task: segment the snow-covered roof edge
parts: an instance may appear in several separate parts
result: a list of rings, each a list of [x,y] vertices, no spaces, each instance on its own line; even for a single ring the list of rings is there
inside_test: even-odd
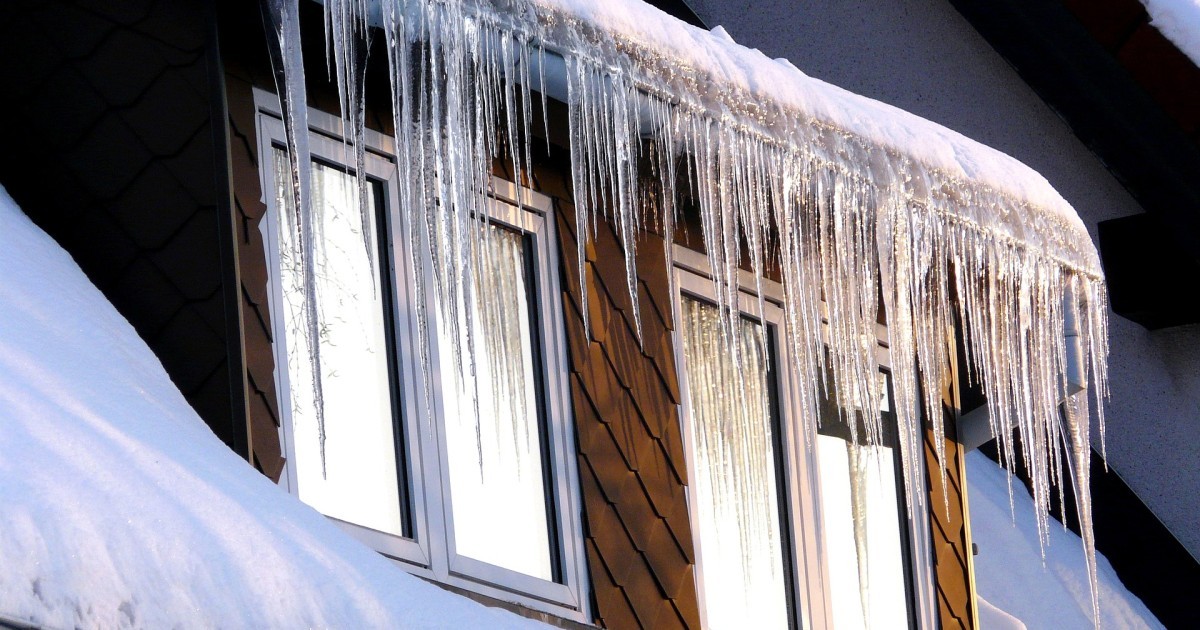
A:
[[[540,32],[549,47],[596,50],[602,63],[624,62],[617,69],[631,76],[639,88],[661,95],[678,106],[694,108],[775,142],[797,146],[833,161],[856,162],[877,186],[894,186],[914,201],[959,208],[958,217],[1003,234],[1081,272],[1101,278],[1103,274],[1097,253],[1085,226],[1071,205],[1036,171],[1012,157],[943,126],[893,106],[808,76],[785,59],[770,59],[760,52],[737,44],[719,27],[712,32],[693,26],[639,0],[531,0]]]
[[[1190,0],[1141,0],[1151,18],[1151,24],[1180,49],[1195,65],[1200,66],[1200,3]]]
[[[633,319],[639,335],[637,240],[647,220],[662,234],[673,235],[677,204],[685,191],[697,207],[726,340],[737,339],[741,295],[737,271],[745,255],[760,279],[770,259],[778,263],[784,289],[784,344],[797,375],[797,422],[808,445],[816,438],[818,400],[828,392],[843,409],[865,418],[866,442],[877,443],[883,432],[880,389],[873,340],[881,294],[888,323],[895,409],[910,515],[928,511],[923,462],[924,417],[935,435],[943,435],[942,386],[951,380],[956,354],[965,354],[986,396],[993,433],[1010,464],[1020,447],[1035,488],[1041,531],[1046,531],[1052,483],[1075,482],[1089,560],[1093,557],[1088,489],[1090,438],[1086,396],[1072,395],[1066,379],[1069,358],[1078,357],[1098,403],[1107,395],[1107,295],[1097,253],[1078,216],[1044,179],[1015,160],[936,125],[824,83],[632,0],[380,0],[325,0],[326,30],[347,127],[361,137],[364,91],[358,83],[369,23],[379,24],[386,40],[401,186],[398,197],[421,258],[442,280],[441,308],[475,317],[462,296],[469,294],[482,244],[478,228],[495,158],[509,160],[516,182],[530,169],[531,132],[535,94],[545,99],[547,55],[562,55],[568,103],[570,162],[581,291],[585,294],[587,236],[600,219],[610,221],[623,248]],[[320,254],[311,239],[305,84],[297,0],[268,0],[273,60],[278,64],[299,217],[297,236],[307,259]],[[315,330],[318,307],[309,296],[304,317]],[[1080,346],[1069,349],[1064,334],[1068,321]],[[944,462],[943,442],[934,440],[939,463]],[[1103,444],[1103,406],[1097,407]],[[955,345],[960,328],[967,345]],[[825,393],[826,369],[834,375]]]

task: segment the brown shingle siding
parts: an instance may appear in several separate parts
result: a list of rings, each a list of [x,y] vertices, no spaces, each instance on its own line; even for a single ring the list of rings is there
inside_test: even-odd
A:
[[[639,341],[624,269],[624,255],[610,222],[600,221],[587,245],[584,269],[587,295],[580,294],[574,207],[562,168],[542,162],[532,175],[541,192],[553,196],[563,270],[563,302],[573,378],[572,393],[578,442],[591,578],[595,586],[596,621],[609,628],[700,627],[693,568],[694,553],[686,502],[686,476],[678,411],[679,392],[670,331],[670,296],[661,237],[644,233],[639,244],[644,248],[637,271],[643,337]],[[590,329],[585,332],[582,311],[587,308]]]
[[[965,451],[954,439],[954,418],[947,409],[946,416],[948,436],[937,436],[930,430],[925,431],[924,448],[929,484],[928,504],[939,618],[942,628],[976,628],[974,593],[971,581],[971,545],[967,522],[964,516]],[[935,448],[935,440],[941,440],[945,448],[945,467],[939,469]]]
[[[673,328],[670,312],[664,313],[657,304],[657,300],[652,295],[645,282],[639,282],[639,301],[642,325],[642,339],[643,351],[652,358],[657,376],[661,379],[666,392],[673,403],[678,404],[681,400],[676,369],[672,336]],[[665,264],[659,261],[660,266]],[[666,308],[670,308],[669,303]]]
[[[587,544],[589,563],[590,567],[599,567],[593,569],[593,585],[597,607],[603,613],[597,615],[597,623],[603,627],[613,629],[634,628],[638,626],[637,618],[627,597],[624,590],[614,583],[595,544],[595,540],[589,540]]]
[[[243,342],[245,346],[245,363],[249,402],[250,449],[255,465],[274,482],[278,480],[286,461],[280,449],[278,395],[275,387],[271,318],[268,306],[268,275],[265,248],[260,226],[266,212],[260,181],[253,85],[242,77],[228,73],[226,77],[230,147],[230,159],[234,194],[243,321]]]

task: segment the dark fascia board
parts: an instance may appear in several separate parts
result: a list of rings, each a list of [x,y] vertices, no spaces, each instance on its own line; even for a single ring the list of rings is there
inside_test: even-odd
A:
[[[1200,295],[1180,280],[1200,278],[1200,263],[1183,255],[1175,248],[1160,246],[1169,239],[1166,228],[1151,214],[1144,213],[1098,223],[1099,244],[1109,290],[1110,305],[1114,312],[1151,330],[1200,322]]]
[[[1027,84],[1068,123],[1078,137],[1096,154],[1146,211],[1166,227],[1165,236],[1188,258],[1200,260],[1200,149],[1127,73],[1110,53],[1098,44],[1059,0],[950,0],[953,5],[1015,69]]]
[[[684,0],[645,0],[647,4],[655,7],[687,23],[702,29],[708,30],[709,28],[695,13],[687,4]]]

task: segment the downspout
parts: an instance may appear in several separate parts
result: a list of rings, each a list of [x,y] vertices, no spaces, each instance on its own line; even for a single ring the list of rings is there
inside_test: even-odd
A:
[[[1084,347],[1076,309],[1074,291],[1069,287],[1063,295],[1065,362],[1066,389],[1063,396],[1064,400],[1086,389],[1087,367],[1084,360]],[[994,438],[990,426],[990,415],[986,404],[958,417],[958,432],[959,440],[966,452],[972,451]]]

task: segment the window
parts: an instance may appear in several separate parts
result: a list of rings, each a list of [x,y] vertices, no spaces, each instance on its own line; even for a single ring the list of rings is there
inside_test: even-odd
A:
[[[358,209],[355,176],[324,163],[313,163],[313,205],[318,208],[315,228],[323,235],[323,253],[314,263],[315,288],[321,316],[318,340],[321,345],[324,406],[345,411],[356,420],[319,426],[311,366],[304,360],[312,354],[303,328],[305,284],[292,220],[295,216],[294,202],[287,192],[293,184],[286,154],[278,147],[272,149],[277,207],[283,209],[277,252],[282,298],[279,314],[283,322],[290,401],[290,470],[301,499],[331,517],[397,536],[411,535],[402,490],[405,484],[397,458],[398,434],[392,395],[394,376],[387,338],[388,286],[380,268],[378,243],[364,241],[364,234],[374,234],[379,223],[378,182],[373,182],[366,215],[349,211]]]
[[[828,560],[826,587],[831,603],[833,627],[841,628],[903,627],[908,619],[908,627],[916,627],[909,603],[912,599],[907,520],[895,417],[891,415],[890,380],[886,372],[880,372],[880,378],[885,381],[883,444],[871,446],[865,443],[865,429],[861,418],[849,418],[839,411],[835,402],[827,397],[822,401],[821,422],[816,441],[821,520],[823,525],[824,550]],[[848,424],[852,421],[858,423],[856,440]]]
[[[796,377],[789,367],[779,286],[764,279],[762,304],[748,288],[756,285],[749,273],[742,278],[736,355],[726,350],[706,256],[677,246],[675,278],[678,289],[676,333],[684,399],[682,419],[690,480],[689,505],[696,542],[698,591],[705,627],[818,628],[914,627],[921,594],[914,593],[912,535],[924,535],[906,515],[890,399],[885,402],[885,443],[873,447],[852,442],[849,422],[828,399],[820,409],[822,424],[813,449],[806,449],[795,401]],[[882,335],[878,350],[882,379],[887,379],[887,348]]]
[[[444,396],[443,411],[449,479],[449,501],[455,517],[452,531],[455,549],[462,555],[546,580],[554,580],[546,485],[547,478],[541,451],[542,424],[536,401],[535,349],[531,344],[533,294],[526,238],[522,233],[490,225],[484,275],[477,276],[473,296],[477,317],[468,323],[465,308],[459,312],[459,362],[442,360],[442,384],[456,383],[456,395]],[[446,313],[438,309],[438,342],[443,349],[452,345]],[[469,382],[460,376],[471,372],[469,357],[465,350],[471,339],[475,339],[475,378]]]
[[[681,299],[680,319],[687,392],[687,421],[684,433],[689,455],[691,514],[698,544],[699,590],[703,618],[712,628],[784,628],[788,627],[790,578],[785,561],[781,494],[779,429],[776,424],[773,359],[770,355],[771,324],[744,318],[737,324],[738,357],[727,352],[717,306],[686,294]]]
[[[268,209],[263,229],[267,248],[275,358],[286,468],[280,484],[353,535],[423,577],[571,619],[588,620],[572,429],[565,389],[565,342],[555,296],[560,295],[554,222],[546,218],[550,200],[525,190],[522,209],[513,204],[518,189],[509,182],[494,180],[488,214],[479,218],[480,240],[471,288],[451,312],[443,312],[430,265],[422,266],[423,282],[415,282],[406,245],[410,242],[395,193],[398,178],[389,138],[367,132],[367,207],[359,208],[352,152],[340,138],[341,120],[319,112],[309,112],[312,166],[310,231],[318,240],[305,278],[291,193],[291,172],[275,96],[256,90],[260,148]],[[430,314],[427,347],[422,349],[417,331],[420,311]],[[309,289],[319,312],[315,320],[305,316]],[[324,400],[324,422],[319,422],[318,395]],[[423,355],[430,357],[426,391]]]

